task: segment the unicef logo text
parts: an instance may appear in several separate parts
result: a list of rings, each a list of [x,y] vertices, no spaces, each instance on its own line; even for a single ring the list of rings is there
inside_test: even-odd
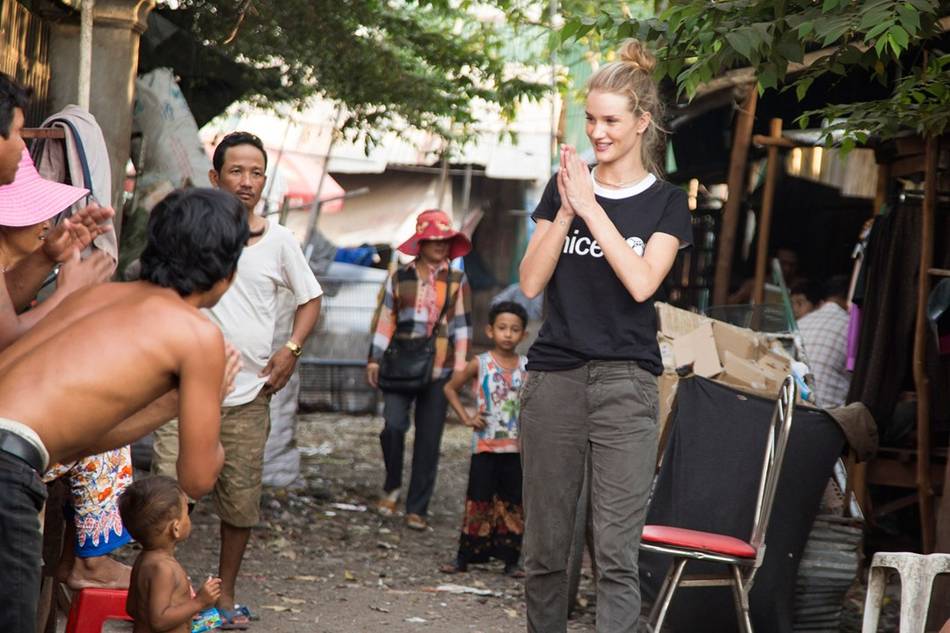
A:
[[[585,236],[578,237],[579,230],[575,229],[571,235],[565,237],[565,243],[562,252],[565,254],[585,256],[591,256],[595,258],[603,257],[603,252],[597,241]],[[634,251],[638,255],[643,257],[645,244],[641,238],[633,236],[626,238],[626,242]]]

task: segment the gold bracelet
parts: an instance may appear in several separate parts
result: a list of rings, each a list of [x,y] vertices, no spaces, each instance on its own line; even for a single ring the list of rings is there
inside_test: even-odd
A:
[[[290,350],[294,357],[300,357],[303,350],[301,346],[297,344],[293,341],[288,341],[284,346]]]

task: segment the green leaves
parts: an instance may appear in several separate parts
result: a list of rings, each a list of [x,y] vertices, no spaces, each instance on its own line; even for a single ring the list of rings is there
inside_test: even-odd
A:
[[[829,106],[820,110],[806,112],[798,120],[800,124],[807,124],[810,119],[822,119],[833,122],[821,127],[825,142],[829,143],[838,137],[843,148],[866,142],[871,136],[889,138],[909,129],[923,135],[931,134],[940,136],[950,128],[950,54],[938,55],[925,67],[897,82],[891,97],[878,101]]]
[[[739,29],[725,34],[726,40],[738,54],[747,59],[751,57],[754,45],[755,45],[750,29]]]
[[[343,123],[346,131],[359,134],[416,127],[445,135],[465,135],[476,120],[471,108],[472,100],[481,100],[505,113],[512,113],[518,101],[546,93],[548,85],[513,78],[507,59],[532,63],[543,57],[545,29],[527,23],[520,4],[514,0],[496,0],[493,5],[512,16],[509,23],[477,19],[471,0],[255,0],[232,43],[219,45],[223,53],[246,63],[249,101],[266,106],[286,102],[298,107],[317,93],[343,104],[351,116]],[[223,42],[236,23],[241,3],[208,0],[178,0],[174,11],[166,6],[160,9],[172,19],[185,23],[200,41]]]
[[[643,20],[598,21],[587,33],[588,41],[600,43],[602,49],[613,49],[631,33],[651,44],[658,54],[657,76],[674,79],[679,95],[692,99],[707,81],[731,69],[751,66],[756,72],[759,90],[793,90],[798,100],[804,99],[817,78],[830,75],[845,77],[856,68],[869,70],[883,83],[903,74],[900,61],[920,63],[921,56],[906,54],[926,46],[937,33],[935,25],[942,9],[941,0],[750,0],[681,0],[670,3],[653,24]],[[901,83],[894,85],[893,98],[848,110],[830,108],[801,115],[798,124],[808,124],[826,118],[850,117],[833,127],[851,143],[862,142],[869,130],[876,134],[892,134],[896,128],[919,127],[943,130],[950,113],[950,79],[946,78],[947,65],[931,66],[912,74],[916,81],[925,76],[927,80],[911,89]],[[794,66],[795,74],[789,74],[790,65],[804,63],[806,51],[820,51],[825,54],[804,70]]]

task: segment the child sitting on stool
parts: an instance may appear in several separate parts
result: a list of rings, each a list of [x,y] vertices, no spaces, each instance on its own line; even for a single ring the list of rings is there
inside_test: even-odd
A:
[[[191,633],[194,616],[216,604],[221,592],[221,578],[209,578],[194,596],[186,572],[174,555],[176,545],[189,537],[191,530],[191,523],[188,513],[188,499],[175,480],[164,476],[153,476],[133,483],[121,494],[119,508],[123,524],[131,535],[144,548],[133,565],[126,609],[134,621],[134,633],[172,632],[177,633]]]
[[[469,563],[483,563],[494,557],[505,562],[505,575],[522,577],[523,573],[518,566],[524,525],[522,499],[522,471],[520,459],[518,434],[519,394],[525,375],[526,357],[516,354],[515,349],[526,333],[527,313],[519,303],[501,302],[491,307],[486,333],[494,344],[493,350],[481,354],[469,361],[463,371],[454,373],[444,389],[447,399],[464,424],[473,428],[472,455],[461,537],[456,560],[439,568],[446,573],[466,572]],[[471,417],[464,408],[458,396],[459,389],[473,381],[478,405],[477,415]]]

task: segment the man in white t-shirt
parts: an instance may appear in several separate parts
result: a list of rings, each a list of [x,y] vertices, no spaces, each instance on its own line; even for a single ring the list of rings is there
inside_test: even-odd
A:
[[[213,185],[236,195],[246,207],[250,229],[250,239],[239,260],[236,277],[231,287],[208,314],[221,328],[226,338],[241,352],[243,367],[235,380],[234,389],[223,402],[221,440],[225,450],[225,462],[213,493],[214,507],[221,520],[221,548],[219,564],[221,594],[217,607],[228,624],[240,626],[248,622],[249,612],[235,606],[235,584],[252,527],[259,522],[263,456],[270,425],[269,398],[286,385],[294,370],[303,346],[319,317],[321,289],[292,233],[285,227],[268,221],[253,212],[265,188],[267,157],[261,141],[247,132],[235,132],[224,137],[216,148],[209,177]],[[152,471],[174,476],[177,429],[170,423],[156,433]],[[296,307],[291,335],[285,345],[271,356],[275,326],[280,317],[278,295],[281,288],[290,291],[295,298]]]

